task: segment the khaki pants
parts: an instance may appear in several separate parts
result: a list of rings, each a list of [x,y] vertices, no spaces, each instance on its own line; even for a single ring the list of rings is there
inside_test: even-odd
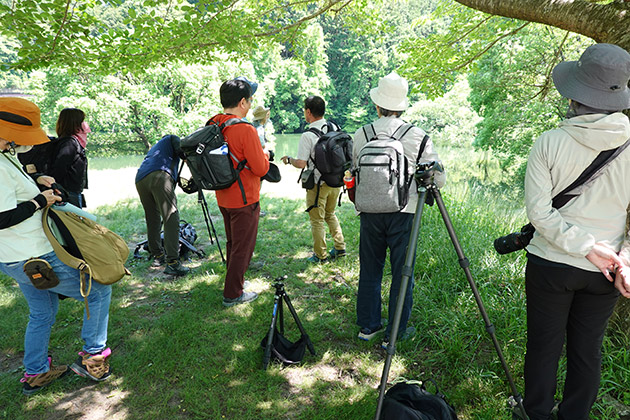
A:
[[[341,187],[333,188],[322,182],[320,189],[318,200],[318,207],[313,208],[309,212],[313,241],[313,249],[316,256],[322,260],[328,257],[326,242],[326,225],[327,225],[333,240],[335,249],[341,250],[345,250],[345,243],[341,227],[334,211],[341,191]],[[317,184],[314,188],[307,190],[306,199],[307,207],[314,203],[317,192]]]

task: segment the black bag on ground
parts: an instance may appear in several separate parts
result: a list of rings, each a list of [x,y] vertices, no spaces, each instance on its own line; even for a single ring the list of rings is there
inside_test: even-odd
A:
[[[290,341],[281,334],[276,329],[273,337],[272,344],[271,358],[280,362],[287,366],[300,363],[303,359],[306,348],[306,336],[301,336],[299,340],[294,343]],[[260,343],[263,350],[266,349],[268,338],[268,332]]]
[[[179,259],[185,260],[189,258],[191,252],[201,258],[205,256],[203,250],[196,248],[194,244],[198,237],[194,226],[182,219],[179,226]],[[142,258],[140,251],[144,249],[145,251],[149,252],[148,247],[148,240],[143,241],[138,243],[134,251],[134,258]],[[163,244],[164,239],[164,235],[161,231],[161,239]]]
[[[435,385],[435,394],[427,390],[424,383],[419,384],[415,381],[403,382],[398,383],[393,386],[386,392],[383,402],[383,407],[380,420],[458,420],[455,410],[446,400],[445,396],[439,390],[434,380],[427,380]]]
[[[225,140],[223,133],[225,128],[235,124],[249,124],[248,122],[237,118],[231,118],[221,124],[211,120],[203,127],[182,139],[180,145],[195,183],[198,188],[209,190],[220,190],[230,187],[234,182],[238,182],[242,193],[244,204],[247,204],[243,187],[240,178],[240,173],[246,166],[246,160],[240,161],[230,152],[228,144]],[[233,162],[237,165],[235,169]]]

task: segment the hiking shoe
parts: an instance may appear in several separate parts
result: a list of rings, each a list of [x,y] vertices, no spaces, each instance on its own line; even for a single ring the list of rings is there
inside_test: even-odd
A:
[[[365,341],[369,341],[373,339],[376,335],[382,332],[384,327],[381,323],[377,328],[373,329],[363,328],[359,331],[358,336],[358,338]]]
[[[151,265],[151,266],[156,267],[163,266],[165,263],[166,262],[164,253],[159,255],[154,255],[149,257],[150,260],[152,260]]]
[[[307,262],[316,263],[322,263],[327,261],[327,258],[321,259],[314,254],[312,256],[306,259]]]
[[[64,376],[69,372],[67,365],[62,365],[56,366],[52,365],[52,361],[51,357],[48,357],[49,367],[49,371],[43,373],[32,375],[25,373],[24,376],[20,381],[23,385],[22,391],[24,395],[32,395],[55,380]]]
[[[244,291],[239,297],[232,299],[223,297],[223,306],[230,307],[239,304],[247,303],[255,300],[259,295],[255,292],[250,292]]]
[[[96,354],[92,354],[84,352],[79,352],[79,358],[70,367],[76,374],[82,377],[87,377],[95,381],[103,381],[109,378],[111,373],[108,358],[111,354],[111,348],[107,348]]]
[[[340,250],[334,248],[329,251],[329,258],[333,260],[339,257],[342,257],[346,255],[346,249]]]
[[[416,331],[415,327],[410,326],[408,327],[407,327],[405,331],[397,337],[397,343],[403,342],[411,339],[415,336],[416,332]],[[386,350],[388,345],[389,345],[390,338],[389,337],[385,337],[384,341],[382,342],[381,347]]]
[[[164,274],[178,276],[183,276],[189,273],[190,272],[190,268],[183,266],[180,261],[176,260],[177,261],[169,262],[164,270]]]

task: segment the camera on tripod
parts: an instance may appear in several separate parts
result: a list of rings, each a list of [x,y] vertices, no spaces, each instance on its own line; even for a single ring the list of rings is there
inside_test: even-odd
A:
[[[418,186],[425,186],[429,185],[433,183],[436,172],[442,173],[444,169],[440,162],[434,161],[419,163],[416,164],[416,170],[414,175]]]

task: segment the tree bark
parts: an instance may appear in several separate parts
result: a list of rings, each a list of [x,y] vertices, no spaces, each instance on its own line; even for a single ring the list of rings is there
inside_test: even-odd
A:
[[[630,3],[626,2],[617,2],[606,4],[598,4],[583,0],[455,0],[456,2],[469,7],[492,15],[496,15],[549,25],[589,37],[597,42],[615,44],[630,51]]]

